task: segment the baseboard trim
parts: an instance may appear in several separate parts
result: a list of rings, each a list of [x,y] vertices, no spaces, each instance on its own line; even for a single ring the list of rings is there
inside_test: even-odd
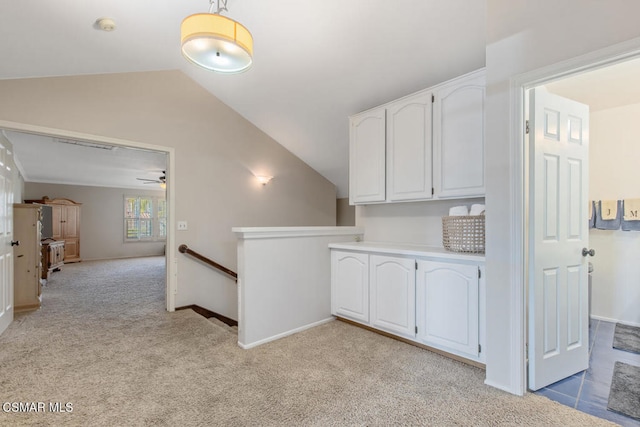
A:
[[[482,363],[464,358],[451,353],[419,343],[381,330],[376,329],[342,317],[336,317],[337,320],[350,324],[393,339],[427,350],[457,361],[482,369],[486,370],[486,365]]]
[[[269,342],[274,341],[299,332],[333,321],[334,319],[333,317],[329,317],[329,318],[321,320],[320,321],[305,325],[301,327],[290,330],[249,344],[244,344],[238,341],[239,346],[244,349],[250,349]]]
[[[488,380],[485,379],[484,384],[514,395],[520,396],[524,396],[524,393],[514,390],[503,384],[496,383],[492,381]]]
[[[217,319],[230,326],[238,326],[238,322],[235,320],[197,305],[189,305],[187,306],[175,307],[175,311],[181,310],[190,309],[204,317],[209,318],[213,317]]]
[[[627,325],[632,326],[640,327],[640,323],[630,322],[627,321],[610,318],[605,317],[601,316],[591,315],[590,318],[596,320],[604,321],[614,323],[619,323]]]

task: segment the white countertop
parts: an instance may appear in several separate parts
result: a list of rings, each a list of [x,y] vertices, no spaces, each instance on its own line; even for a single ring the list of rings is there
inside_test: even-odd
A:
[[[363,241],[363,242],[334,243],[329,244],[329,248],[335,249],[361,251],[365,252],[404,255],[420,257],[442,258],[451,259],[484,262],[485,258],[484,254],[463,253],[448,251],[441,247],[411,244]]]

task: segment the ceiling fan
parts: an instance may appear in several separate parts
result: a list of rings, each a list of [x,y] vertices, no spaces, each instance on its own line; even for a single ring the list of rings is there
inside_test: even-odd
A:
[[[162,176],[161,176],[156,179],[154,179],[136,178],[137,180],[144,181],[143,184],[152,184],[157,183],[162,184],[166,184],[166,180],[165,171],[162,171]]]

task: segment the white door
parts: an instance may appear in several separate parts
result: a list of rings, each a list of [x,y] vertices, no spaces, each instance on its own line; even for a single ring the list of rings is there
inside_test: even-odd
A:
[[[13,252],[12,247],[13,225],[13,182],[12,177],[14,169],[12,150],[11,144],[0,133],[0,334],[6,329],[13,320]]]
[[[589,114],[588,106],[548,93],[542,87],[530,91],[530,157],[533,161],[530,177],[530,209],[529,324],[529,389],[537,390],[588,368],[588,261],[583,254],[583,248],[588,248],[588,166]]]
[[[400,335],[411,338],[415,337],[415,259],[375,255],[370,255],[370,291],[371,305],[370,310],[372,326]]]

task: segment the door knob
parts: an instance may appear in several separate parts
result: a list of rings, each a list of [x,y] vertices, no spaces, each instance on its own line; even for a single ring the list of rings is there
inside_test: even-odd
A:
[[[582,251],[582,256],[585,257],[588,255],[593,257],[594,255],[595,257],[595,253],[594,249],[587,250],[587,248],[583,248]]]
[[[19,246],[20,244],[19,240],[15,240],[17,241],[11,241],[11,246]]]

